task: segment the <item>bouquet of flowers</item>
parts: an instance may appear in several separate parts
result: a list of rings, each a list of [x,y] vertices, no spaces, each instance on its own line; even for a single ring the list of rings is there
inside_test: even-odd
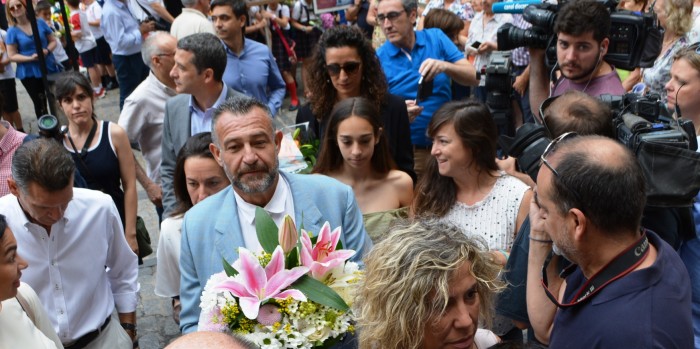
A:
[[[356,263],[347,260],[356,253],[351,250],[343,250],[340,241],[341,227],[331,230],[329,222],[324,224],[317,236],[313,237],[301,227],[299,235],[291,216],[285,216],[283,226],[278,228],[265,210],[258,208],[256,212],[256,229],[259,241],[264,251],[256,254],[244,248],[239,248],[239,259],[231,264],[224,260],[224,272],[213,275],[208,281],[201,297],[199,329],[211,331],[232,331],[262,348],[305,348],[328,347],[343,339],[345,333],[354,332],[353,316],[348,304],[352,301],[355,285],[362,276]]]

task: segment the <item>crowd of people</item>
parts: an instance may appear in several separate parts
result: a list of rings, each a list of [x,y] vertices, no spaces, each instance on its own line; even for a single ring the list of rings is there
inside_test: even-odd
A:
[[[513,64],[512,127],[537,124],[548,141],[538,159],[539,168],[524,174],[515,158],[505,156],[497,141],[502,130],[487,103],[490,91],[483,72],[498,47],[497,30],[505,23],[528,29],[522,15],[493,13],[494,0],[432,0],[420,6],[417,0],[356,0],[348,8],[330,13],[315,10],[314,1],[249,5],[243,0],[183,0],[180,7],[168,0],[67,0],[70,22],[65,29],[50,16],[54,8],[43,0],[36,2],[37,22],[34,27],[25,0],[8,0],[5,7],[10,28],[0,32],[0,110],[0,278],[0,347],[91,349],[137,347],[138,266],[144,256],[138,240],[136,181],[142,185],[160,220],[154,293],[171,301],[173,318],[183,334],[169,348],[248,348],[253,346],[235,335],[198,332],[201,294],[211,276],[223,271],[222,261],[236,261],[239,246],[254,252],[264,250],[256,232],[256,209],[263,208],[279,227],[289,215],[307,231],[318,232],[325,221],[341,229],[340,243],[364,269],[353,302],[356,333],[339,346],[364,348],[700,348],[700,204],[658,206],[646,197],[653,184],[634,153],[614,138],[613,112],[597,97],[632,92],[658,99],[669,117],[693,121],[696,132],[685,137],[700,140],[700,102],[693,96],[700,87],[699,5],[687,0],[620,3],[620,10],[655,13],[663,32],[654,66],[623,72],[604,59],[611,48],[610,8],[593,0],[572,0],[559,8],[553,25],[556,66],[545,65],[546,49],[522,46],[509,52]],[[302,139],[320,144],[308,174],[284,172],[278,158],[285,135],[274,126],[286,96],[297,123],[307,125]],[[36,117],[49,113],[51,100],[67,120],[66,130],[48,137],[24,134],[14,81],[18,78],[30,95]],[[102,121],[94,112],[96,100],[119,88],[119,122]],[[133,147],[143,154],[145,168],[135,159]],[[693,148],[683,160],[700,162]]]

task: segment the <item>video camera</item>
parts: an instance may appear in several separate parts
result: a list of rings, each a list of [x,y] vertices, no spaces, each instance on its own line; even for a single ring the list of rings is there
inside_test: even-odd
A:
[[[491,113],[500,134],[513,135],[513,130],[511,96],[513,92],[513,69],[510,51],[495,51],[491,53],[488,64],[484,67],[485,85],[487,92],[486,103]]]
[[[618,0],[597,0],[606,6],[611,12],[611,27],[609,35],[610,44],[604,59],[619,69],[632,70],[638,67],[652,67],[661,50],[663,34],[653,9],[645,13],[638,13],[617,9]],[[542,3],[532,4],[532,0],[521,2],[528,5],[522,11],[523,18],[533,26],[529,29],[518,28],[509,23],[505,24],[498,29],[497,40],[499,50],[509,50],[519,47],[529,47],[546,49],[546,64],[552,68],[557,63],[556,52],[557,35],[553,32],[558,11],[569,1],[561,0],[558,4]],[[494,5],[494,13],[518,13],[522,6],[518,6],[519,2]]]
[[[670,117],[663,102],[659,100],[658,95],[640,96],[631,92],[622,96],[601,95],[600,99],[612,109],[612,125],[616,138],[634,153],[642,168],[647,182],[647,205],[658,207],[680,207],[689,206],[700,189],[700,153],[696,152],[698,145],[693,123],[689,120],[680,119],[676,120]],[[540,158],[550,141],[550,136],[543,125],[527,123],[517,130],[514,137],[500,136],[498,142],[506,155],[516,157],[519,168],[535,181],[541,165]]]
[[[67,131],[66,126],[61,126],[59,121],[57,117],[49,114],[47,114],[40,117],[37,122],[39,130],[39,135],[44,138],[54,139],[60,142],[64,141],[63,140],[63,136]]]

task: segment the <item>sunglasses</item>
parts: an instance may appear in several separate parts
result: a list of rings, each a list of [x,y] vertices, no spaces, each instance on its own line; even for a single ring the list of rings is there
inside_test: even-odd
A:
[[[18,5],[9,7],[10,12],[11,11],[15,11],[20,9],[24,7],[23,5],[19,4]]]
[[[357,72],[361,66],[360,62],[352,62],[347,62],[343,65],[337,64],[327,64],[326,69],[330,76],[337,77],[340,73],[342,69],[347,75],[351,75]]]
[[[550,130],[548,128],[548,126],[546,122],[546,115],[545,113],[549,107],[559,96],[551,96],[553,97],[549,97],[542,102],[539,108],[539,115],[541,120],[539,120],[544,127],[550,138],[552,134]]]
[[[574,138],[578,136],[578,134],[574,132],[568,132],[561,135],[550,142],[541,156],[541,161],[557,178],[561,178],[560,174],[557,171],[552,165],[548,162],[547,157],[552,154],[560,143],[568,139]],[[566,188],[571,191],[578,201],[580,201],[581,197],[579,193],[572,189]]]
[[[401,11],[395,11],[389,12],[386,14],[378,14],[375,18],[380,22],[378,23],[382,23],[387,19],[391,22],[392,22],[398,18],[405,10]]]

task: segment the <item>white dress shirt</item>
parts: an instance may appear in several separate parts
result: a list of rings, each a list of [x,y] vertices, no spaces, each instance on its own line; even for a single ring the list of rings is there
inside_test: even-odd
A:
[[[151,71],[148,76],[126,99],[117,124],[125,130],[130,141],[139,143],[145,162],[147,175],[155,184],[160,184],[160,167],[162,156],[162,145],[163,123],[167,99],[176,95],[176,91],[159,81]]]
[[[285,215],[289,215],[294,219],[294,206],[292,194],[289,185],[283,176],[279,175],[276,188],[272,198],[263,209],[268,212],[277,226],[281,226]],[[248,203],[234,191],[234,195],[236,200],[238,215],[245,246],[249,250],[253,252],[261,252],[263,249],[258,240],[255,225],[255,211],[258,206]]]
[[[0,213],[7,217],[8,225],[16,237],[18,247],[17,251],[30,265],[22,274],[21,280],[27,283],[37,292],[62,343],[71,343],[86,334],[99,328],[116,307],[119,313],[134,312],[137,306],[138,276],[137,258],[127,244],[119,215],[110,196],[98,191],[74,188],[72,199],[65,210],[64,217],[51,226],[51,235],[40,225],[29,222],[16,197],[11,194],[0,198]]]

